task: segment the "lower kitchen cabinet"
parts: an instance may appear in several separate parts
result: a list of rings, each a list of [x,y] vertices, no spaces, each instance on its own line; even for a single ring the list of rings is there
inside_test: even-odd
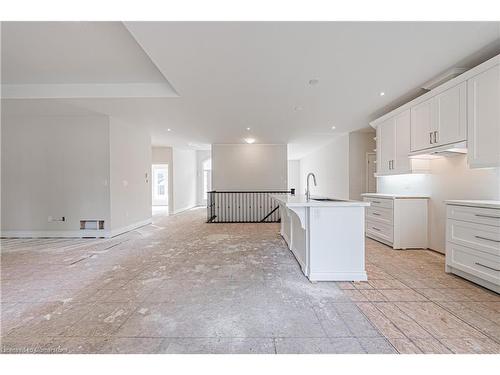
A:
[[[446,250],[446,272],[458,275],[494,291],[500,294],[500,201],[447,201]]]
[[[365,232],[366,236],[390,246],[394,249],[428,248],[428,197],[422,197],[371,193],[363,194],[363,200],[370,203],[370,206],[366,208],[365,223]]]

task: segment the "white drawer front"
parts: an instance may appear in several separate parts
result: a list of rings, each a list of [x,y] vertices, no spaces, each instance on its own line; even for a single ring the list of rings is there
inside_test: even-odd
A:
[[[500,257],[500,228],[492,226],[448,219],[447,222],[447,241],[472,248],[476,250],[488,253]]]
[[[393,242],[393,226],[385,224],[380,222],[367,219],[366,222],[366,232],[369,237],[374,236],[382,239],[391,243]]]
[[[392,225],[393,221],[393,210],[384,208],[372,207],[367,207],[366,212],[366,218],[375,221],[387,224],[388,225]]]
[[[453,267],[498,285],[500,285],[500,261],[497,257],[449,242],[446,243],[446,263]]]
[[[377,207],[393,209],[393,200],[391,199],[384,198],[364,197],[363,200],[367,202],[370,202],[372,207]]]
[[[472,222],[474,223],[490,225],[500,227],[500,210],[496,209],[473,207],[453,205],[447,205],[447,218],[452,219]]]

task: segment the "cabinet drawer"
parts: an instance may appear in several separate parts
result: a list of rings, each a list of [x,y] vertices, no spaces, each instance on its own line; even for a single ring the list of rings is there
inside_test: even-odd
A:
[[[450,266],[478,277],[500,286],[500,261],[498,257],[493,256],[459,245],[447,241],[446,248],[446,263]]]
[[[447,241],[468,247],[500,257],[500,228],[492,226],[448,219],[447,222]]]
[[[500,227],[500,209],[472,207],[455,205],[448,204],[447,207],[447,218],[452,219],[466,221],[480,224],[484,224],[493,226]]]
[[[393,208],[393,200],[391,199],[384,198],[364,197],[363,200],[367,202],[370,202],[372,207],[388,208],[391,209]]]
[[[366,218],[371,220],[374,221],[380,222],[388,225],[392,225],[393,223],[393,210],[384,208],[374,207],[367,207],[366,210]]]
[[[368,236],[374,236],[382,239],[391,243],[393,242],[393,226],[369,219],[367,219],[365,225],[366,232]]]

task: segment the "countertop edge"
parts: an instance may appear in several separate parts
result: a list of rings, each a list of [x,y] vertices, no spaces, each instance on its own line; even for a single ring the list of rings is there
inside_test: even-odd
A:
[[[444,203],[448,205],[455,205],[473,207],[491,208],[500,209],[500,203],[499,201],[477,200],[445,200]]]
[[[276,195],[270,194],[271,197],[282,203],[288,207],[326,207],[324,208],[331,207],[365,207],[370,206],[370,202],[358,201],[348,201],[350,200],[342,201],[322,201],[324,202],[318,201],[299,201],[295,202],[291,201],[291,202],[286,198],[281,195]],[[300,196],[295,196],[298,200]]]
[[[387,194],[379,193],[381,194],[375,193],[364,193],[360,196],[365,197],[385,198],[388,199],[430,199],[430,196],[420,195],[407,195],[391,194]]]

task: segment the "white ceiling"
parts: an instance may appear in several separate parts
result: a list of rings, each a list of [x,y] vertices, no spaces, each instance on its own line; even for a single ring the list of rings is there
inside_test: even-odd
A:
[[[2,82],[8,84],[123,83],[160,83],[166,80],[140,47],[121,22],[2,22]]]
[[[108,83],[141,82],[151,83],[170,82],[179,97],[97,98],[3,100],[3,110],[8,113],[53,112],[58,110],[104,113],[151,128],[153,144],[187,147],[190,144],[237,143],[251,135],[260,143],[289,143],[290,158],[297,158],[331,140],[338,134],[368,127],[368,122],[399,103],[420,93],[419,86],[450,67],[459,66],[468,67],[500,52],[500,23],[450,22],[425,23],[315,22],[125,22],[126,30],[121,23],[37,23],[16,24],[17,33],[6,33],[3,24],[2,41],[8,46],[2,50],[2,77],[8,84],[81,82]],[[55,35],[58,43],[39,36]],[[313,87],[308,84],[310,79],[318,79],[319,83]],[[24,44],[23,48],[16,48],[16,44]],[[68,24],[72,32],[65,32]],[[87,45],[82,39],[95,44]]]

